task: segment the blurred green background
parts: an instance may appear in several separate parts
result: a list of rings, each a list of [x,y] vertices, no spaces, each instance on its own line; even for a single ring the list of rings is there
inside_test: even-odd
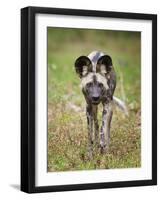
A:
[[[140,141],[141,115],[141,98],[140,94],[141,82],[140,78],[141,76],[141,45],[141,32],[102,30],[75,29],[65,28],[52,28],[52,27],[48,29],[48,171],[58,171],[75,170],[119,168],[140,167],[141,159],[141,145]],[[125,116],[121,111],[116,108],[113,117],[111,131],[111,140],[110,149],[108,153],[104,155],[100,155],[98,149],[95,149],[93,160],[89,160],[87,154],[87,145],[88,145],[86,120],[85,111],[85,101],[80,88],[80,80],[75,72],[74,63],[77,58],[82,55],[87,55],[94,50],[101,51],[111,56],[117,76],[117,83],[115,95],[126,102],[129,112],[129,116]],[[101,112],[102,107],[100,105],[100,111],[98,116],[101,124]]]

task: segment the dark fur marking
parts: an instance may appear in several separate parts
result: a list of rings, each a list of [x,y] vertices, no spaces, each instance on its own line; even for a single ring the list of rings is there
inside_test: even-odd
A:
[[[107,114],[107,111],[105,110],[103,110],[103,115]]]
[[[86,56],[80,56],[80,57],[76,59],[75,64],[75,68],[77,75],[78,73],[80,78],[81,78],[83,74],[82,75],[83,70],[83,66],[87,66],[88,68],[88,72],[91,71],[92,71],[92,64],[90,59]]]
[[[89,117],[87,117],[87,122],[89,126]]]
[[[91,106],[87,106],[86,110],[87,112],[87,113],[91,114],[92,110],[92,107]]]
[[[102,126],[100,131],[103,132],[103,128]]]
[[[104,134],[101,134],[100,136],[101,140],[104,140]]]
[[[101,53],[99,52],[97,52],[93,58],[92,60],[93,62],[97,62],[97,61],[100,57]]]
[[[99,129],[99,127],[98,123],[95,123],[96,129]]]
[[[97,78],[95,74],[93,77],[93,83],[97,83]]]

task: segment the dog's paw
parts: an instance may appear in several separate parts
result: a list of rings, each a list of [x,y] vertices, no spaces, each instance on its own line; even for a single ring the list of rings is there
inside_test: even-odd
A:
[[[94,155],[93,156],[93,151],[91,150],[89,151],[88,152],[88,159],[91,160],[92,160]]]
[[[109,149],[107,145],[103,146],[101,146],[100,149],[100,153],[103,154],[107,153]]]
[[[103,154],[105,153],[105,148],[104,147],[100,147],[100,153]]]

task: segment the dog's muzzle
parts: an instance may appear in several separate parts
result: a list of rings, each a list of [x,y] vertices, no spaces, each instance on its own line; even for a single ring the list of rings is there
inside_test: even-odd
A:
[[[100,97],[98,96],[93,96],[92,99],[92,104],[96,104],[96,105],[100,103]]]

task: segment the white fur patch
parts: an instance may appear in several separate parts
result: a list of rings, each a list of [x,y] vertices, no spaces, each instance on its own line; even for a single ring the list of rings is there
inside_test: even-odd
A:
[[[89,83],[93,81],[93,77],[94,73],[89,73],[87,76],[83,77],[81,81],[81,86],[80,84],[81,88],[84,88],[85,87],[87,83]]]
[[[82,75],[85,76],[88,72],[88,66],[83,66],[83,68]]]
[[[104,74],[108,73],[107,72],[106,67],[103,63],[100,67],[100,72]],[[112,66],[109,66],[109,68],[112,68]]]
[[[100,72],[104,74],[107,73],[106,68],[106,66],[102,64],[100,67]]]
[[[100,55],[100,57],[104,55],[104,53],[102,52],[95,51],[91,52],[88,56],[88,57],[91,61],[93,58],[93,57],[97,56],[95,55],[99,53]]]
[[[96,73],[97,80],[98,82],[103,84],[103,86],[107,89],[109,89],[109,87],[107,83],[106,77],[105,77],[102,75],[98,73]]]

